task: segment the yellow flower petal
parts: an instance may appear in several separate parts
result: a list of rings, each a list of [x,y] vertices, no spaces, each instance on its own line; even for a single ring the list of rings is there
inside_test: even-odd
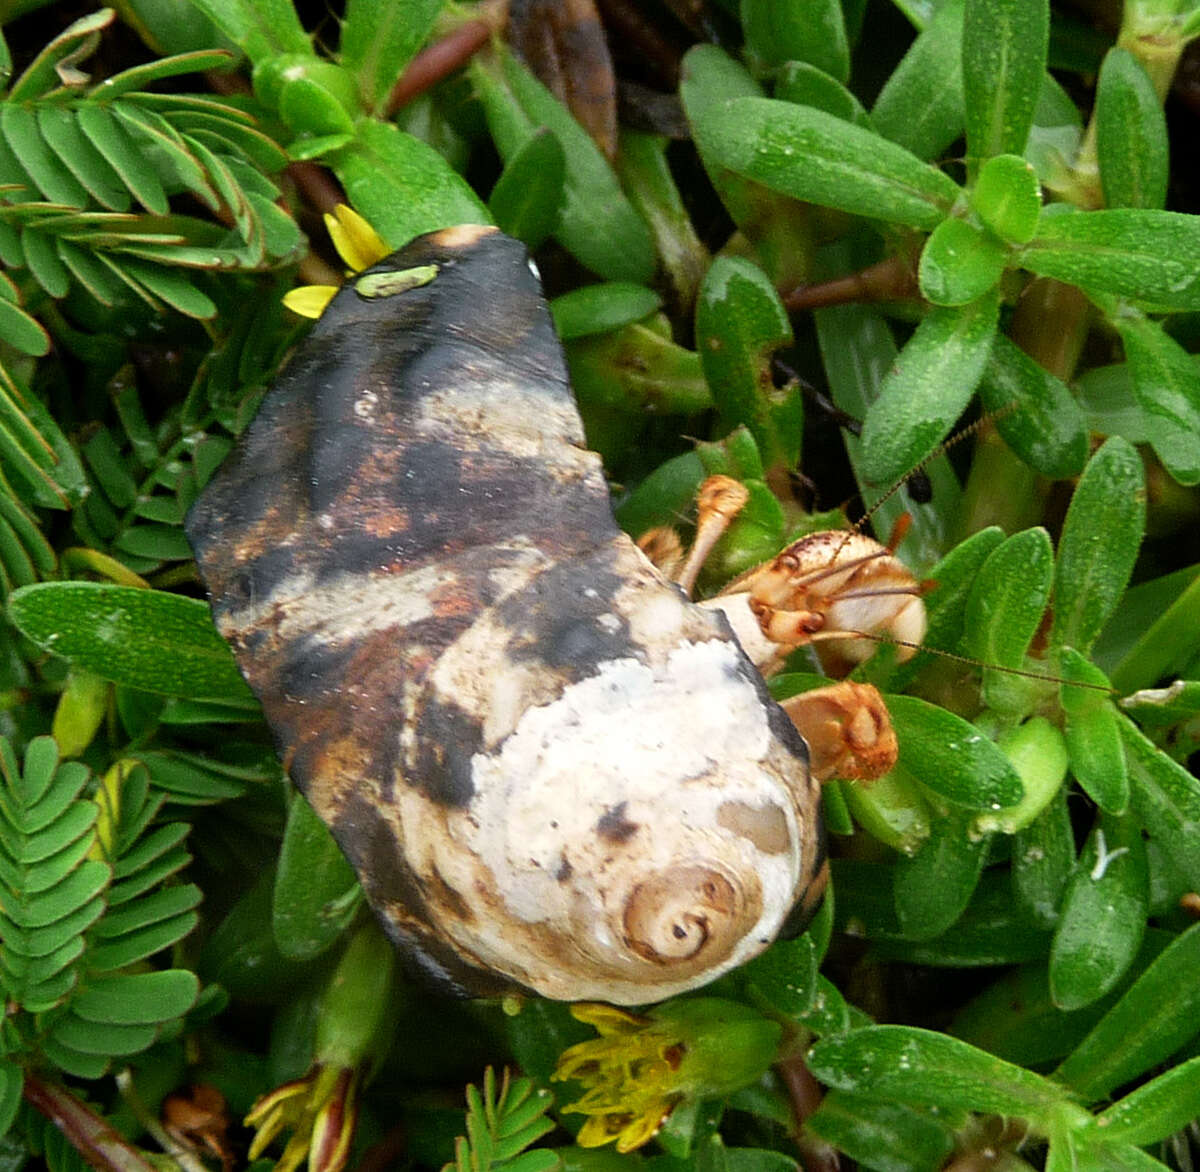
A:
[[[615,1116],[591,1116],[583,1125],[576,1137],[576,1143],[583,1148],[597,1147],[615,1140],[629,1120],[629,1115]]]
[[[339,286],[315,285],[295,287],[283,297],[283,304],[293,312],[301,316],[315,319],[320,317],[339,290]]]
[[[347,205],[338,205],[332,215],[326,212],[324,219],[331,238],[337,250],[352,271],[359,272],[370,267],[388,255],[391,251],[367,221]]]
[[[650,1141],[658,1132],[671,1110],[671,1104],[663,1101],[653,1105],[622,1129],[617,1139],[617,1151],[623,1154],[630,1152]]]
[[[573,1017],[582,1022],[593,1025],[602,1036],[633,1033],[645,1026],[647,1019],[607,1004],[582,1002],[571,1005],[570,1010]]]

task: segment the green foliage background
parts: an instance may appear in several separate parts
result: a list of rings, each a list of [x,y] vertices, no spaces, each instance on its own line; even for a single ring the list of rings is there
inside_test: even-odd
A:
[[[564,106],[500,40],[396,112],[389,95],[415,54],[481,14],[440,0],[354,0],[310,30],[286,0],[128,0],[114,12],[21,0],[0,7],[0,263],[0,732],[0,1165],[138,1169],[247,1159],[240,1128],[207,1153],[159,1120],[167,1096],[197,1082],[218,1087],[235,1119],[281,1086],[295,1161],[307,1155],[322,1070],[346,1071],[342,1161],[380,1160],[401,1129],[400,1163],[415,1167],[766,1172],[842,1159],[880,1172],[975,1166],[986,1150],[1000,1169],[1191,1169],[1200,1149],[1200,929],[1188,898],[1200,889],[1200,783],[1189,769],[1200,735],[1200,369],[1200,224],[1192,174],[1169,165],[1190,150],[1192,114],[1172,141],[1163,108],[1180,55],[1200,29],[1200,8],[1187,0],[1134,0],[1094,26],[1038,0],[796,0],[711,4],[724,44],[697,44],[683,56],[678,93],[690,140],[624,129],[613,165]],[[618,519],[632,533],[686,521],[698,483],[717,472],[742,480],[751,500],[705,569],[706,591],[841,516],[821,511],[857,491],[883,537],[905,512],[913,523],[899,550],[931,590],[928,651],[899,666],[889,648],[855,672],[887,693],[900,744],[900,765],[875,786],[830,782],[824,806],[834,854],[832,896],[812,929],[706,990],[776,1023],[778,1066],[731,1095],[719,1072],[671,1092],[674,1109],[654,1145],[635,1155],[575,1147],[563,1088],[548,1081],[562,1050],[591,1033],[558,1004],[440,1001],[399,975],[330,836],[284,778],[257,710],[202,602],[181,524],[303,329],[280,297],[332,260],[313,211],[330,176],[391,246],[455,222],[494,222],[538,250],[590,440],[607,461]],[[817,662],[801,654],[770,685],[781,698],[815,685]],[[797,1116],[797,1078],[827,1088],[816,1112]],[[947,454],[940,443],[982,409],[993,414]],[[887,489],[922,465],[933,495]]]

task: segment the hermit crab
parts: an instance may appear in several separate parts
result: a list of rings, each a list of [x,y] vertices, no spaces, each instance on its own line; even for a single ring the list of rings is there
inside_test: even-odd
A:
[[[346,853],[387,932],[420,968],[450,989],[475,995],[517,988],[560,999],[646,1004],[696,987],[753,957],[817,906],[825,877],[817,780],[796,722],[769,695],[761,675],[789,646],[843,632],[890,630],[904,643],[917,643],[924,628],[918,587],[884,546],[847,533],[806,538],[709,605],[693,604],[614,523],[599,457],[588,450],[536,271],[521,244],[491,229],[468,225],[426,235],[349,281],[293,357],[232,456],[192,510],[187,526],[218,625],[262,704],[285,766]],[[836,691],[817,701],[808,736],[843,770],[859,745],[870,755],[888,750],[882,711]],[[708,524],[736,511],[736,503],[704,513],[692,565],[702,555]]]

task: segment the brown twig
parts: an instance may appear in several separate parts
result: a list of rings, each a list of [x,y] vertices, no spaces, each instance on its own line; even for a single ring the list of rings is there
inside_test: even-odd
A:
[[[803,1053],[782,1058],[774,1067],[787,1092],[796,1124],[794,1140],[803,1157],[804,1166],[807,1172],[839,1172],[841,1165],[837,1151],[830,1145],[804,1129],[804,1123],[819,1107],[823,1094],[822,1089],[809,1069]]]
[[[782,297],[785,307],[789,313],[847,303],[905,300],[916,298],[919,294],[915,273],[906,257],[892,256],[880,262],[852,274],[822,283],[800,286]]]
[[[383,117],[389,120],[406,104],[463,66],[488,43],[494,32],[493,23],[483,19],[474,19],[463,24],[446,36],[428,46],[415,57],[393,87],[384,105]]]
[[[161,1172],[141,1151],[127,1141],[104,1119],[63,1086],[43,1080],[37,1073],[25,1071],[23,1095],[27,1102],[53,1123],[88,1163],[101,1172]]]

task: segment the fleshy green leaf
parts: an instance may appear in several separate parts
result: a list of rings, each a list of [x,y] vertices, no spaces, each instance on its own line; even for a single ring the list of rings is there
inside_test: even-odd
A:
[[[275,882],[273,908],[273,928],[277,945],[285,958],[298,961],[311,960],[330,947],[350,923],[358,909],[360,895],[354,872],[323,822],[319,819],[303,796],[296,794],[291,801]]]
[[[565,155],[557,137],[546,128],[535,132],[509,159],[488,200],[489,209],[500,230],[521,240],[532,250],[537,249],[553,231],[563,204],[566,167]]]
[[[1041,195],[1036,174],[1030,164],[1022,157],[1015,155],[999,155],[985,160],[970,195],[972,207],[986,225],[1003,240],[1019,244],[1028,243],[1035,235],[1041,208]]]
[[[14,593],[9,603],[9,617],[25,635],[48,650],[107,679],[151,691],[215,699],[248,696],[248,689],[237,670],[230,650],[214,629],[207,605],[197,600],[157,591],[88,582],[39,583]]]
[[[1022,154],[1025,150],[1046,65],[1049,28],[1049,0],[966,0],[962,44],[963,85],[968,154],[973,169],[992,156]]]
[[[823,1039],[809,1050],[809,1067],[822,1082],[841,1090],[870,1094],[909,1103],[925,1103],[943,1110],[954,1107],[1041,1120],[1056,1107],[1071,1101],[1068,1092],[1041,1076],[1000,1060],[957,1039],[915,1028],[896,1025],[883,1025],[859,1029],[840,1036]]]
[[[713,159],[721,165],[790,197],[916,228],[932,229],[945,218],[960,191],[952,179],[886,139],[817,109],[768,99],[748,97],[734,100],[706,112],[701,130]]]
[[[933,310],[924,318],[885,379],[879,398],[872,404],[863,424],[860,472],[872,483],[887,485],[927,457],[950,430],[970,400],[986,366],[995,336],[1000,301],[993,291],[967,306]]]
[[[1161,209],[1165,203],[1169,168],[1167,128],[1162,105],[1150,78],[1135,56],[1126,49],[1114,46],[1106,55],[1098,76],[1095,105],[1096,146],[1101,182],[1107,206]]]
[[[947,0],[938,5],[930,20],[885,82],[871,113],[873,125],[881,134],[924,160],[936,159],[960,136],[963,126],[962,36],[964,0]]]
[[[1134,1079],[1166,1058],[1196,1033],[1200,1013],[1200,983],[1193,978],[1200,969],[1200,925],[1193,925],[1174,940],[1153,962],[1072,1053],[1061,1064],[1053,1075],[1088,1100],[1102,1099],[1115,1088]]]
[[[1195,888],[1200,888],[1200,781],[1151,743],[1127,717],[1119,716],[1118,726],[1125,749],[1131,787],[1131,802],[1133,810],[1149,835]]]
[[[1042,216],[1037,235],[1015,258],[1018,264],[1040,275],[1134,299],[1150,302],[1165,309],[1190,310],[1200,308],[1200,271],[1190,261],[1200,250],[1200,216],[1156,210],[1119,208]]]
[[[991,234],[961,219],[951,217],[941,221],[929,236],[922,251],[918,271],[919,286],[926,299],[937,306],[963,306],[982,296],[998,282],[1005,268],[1007,253],[1002,243]]]
[[[399,247],[417,235],[448,226],[466,223],[489,224],[491,216],[466,183],[435,150],[392,125],[367,119],[358,125],[358,136],[351,145],[328,156],[327,161],[345,187],[351,203],[392,247]]]
[[[999,748],[979,730],[951,712],[911,696],[889,696],[888,703],[898,738],[901,764],[926,787],[954,805],[973,810],[992,810],[1014,806],[1022,799],[1023,789],[1019,776]]]
[[[1050,956],[1050,988],[1055,1003],[1067,1012],[1090,1004],[1114,987],[1138,953],[1146,921],[1148,892],[1145,847],[1134,819],[1104,816],[1093,831],[1081,855],[1078,868],[1067,888]]]
[[[438,14],[444,5],[444,0],[355,0],[349,0],[342,25],[339,49],[342,65],[355,73],[367,105],[374,111],[382,109],[392,88],[427,37]]]
[[[1079,475],[1088,456],[1088,431],[1084,414],[1067,385],[1027,355],[1003,334],[997,334],[980,383],[980,397],[984,408],[995,416],[995,424],[1008,446],[1041,475],[1056,479]]]
[[[931,836],[914,856],[900,859],[895,868],[894,895],[897,917],[906,939],[923,940],[939,936],[956,921],[965,909],[979,881],[987,851],[987,838],[968,834],[970,817],[960,809],[931,820]]]
[[[841,3],[834,0],[803,0],[782,6],[773,0],[741,0],[741,18],[747,49],[753,61],[765,67],[777,66],[789,62],[807,62],[844,83],[849,75],[849,47]]]
[[[981,568],[970,593],[966,619],[968,652],[982,663],[1001,668],[1023,668],[1027,651],[1040,625],[1050,594],[1055,557],[1048,533],[1039,527],[1011,536],[992,552]],[[1030,684],[1025,678],[984,666],[983,693],[987,705],[1003,712],[1022,712],[1029,701]]]
[[[900,1103],[883,1101],[845,1091],[832,1091],[824,1097],[817,1111],[806,1119],[805,1127],[866,1167],[896,1169],[941,1167],[953,1148],[953,1138],[949,1128],[930,1114]]]
[[[551,300],[550,308],[556,331],[562,341],[610,331],[640,321],[658,310],[662,303],[661,297],[650,288],[625,282],[606,282],[581,287]]]
[[[1155,322],[1138,313],[1126,312],[1115,317],[1114,322],[1124,345],[1135,398],[1146,417],[1149,441],[1165,467],[1176,480],[1185,485],[1200,484],[1200,371],[1191,355]]]
[[[1092,1126],[1092,1134],[1106,1142],[1145,1146],[1165,1138],[1174,1132],[1183,1130],[1200,1112],[1200,1058],[1193,1058],[1134,1090],[1097,1116]]]
[[[1089,461],[1077,485],[1060,538],[1055,570],[1054,596],[1055,602],[1051,641],[1056,646],[1067,645],[1086,655],[1114,610],[1128,582],[1145,527],[1145,491],[1142,461],[1130,444],[1116,437],[1108,439]]]
[[[1059,667],[1063,680],[1060,690],[1061,701],[1065,714],[1064,733],[1073,772],[1083,789],[1101,809],[1111,814],[1123,814],[1129,802],[1129,778],[1118,725],[1118,715],[1109,696],[1102,690],[1110,687],[1103,673],[1070,648],[1064,648],[1059,657]]]
[[[753,435],[766,467],[793,467],[798,460],[803,426],[803,404],[799,387],[777,390],[772,380],[771,359],[774,353],[792,342],[792,331],[788,316],[773,285],[760,268],[744,258],[716,258],[701,284],[696,313],[696,345],[706,378],[726,426],[745,425]]]

